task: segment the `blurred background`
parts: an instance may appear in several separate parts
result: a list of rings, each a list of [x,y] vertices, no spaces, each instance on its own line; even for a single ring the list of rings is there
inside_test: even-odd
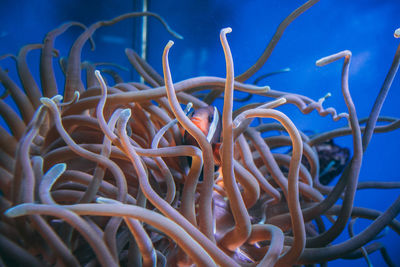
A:
[[[41,43],[46,33],[67,21],[79,21],[86,25],[102,20],[107,20],[127,12],[146,10],[160,14],[175,31],[183,36],[184,40],[178,40],[169,34],[158,21],[150,17],[146,21],[140,18],[125,20],[113,26],[100,28],[94,35],[96,49],[92,52],[89,44],[85,44],[82,59],[97,62],[113,62],[130,69],[121,73],[126,80],[140,80],[130,65],[124,53],[124,48],[132,48],[144,56],[158,72],[162,73],[161,56],[168,39],[176,41],[170,52],[172,76],[175,82],[195,76],[225,76],[225,61],[219,38],[220,29],[230,26],[233,30],[227,37],[233,54],[236,75],[240,74],[253,65],[263,51],[281,21],[305,1],[259,0],[244,1],[236,0],[227,1],[217,0],[188,1],[168,0],[161,1],[61,0],[50,1],[40,0],[0,0],[0,55],[8,53],[16,54],[23,45],[30,43]],[[272,89],[303,94],[317,101],[329,91],[333,95],[324,102],[324,107],[333,106],[339,113],[347,111],[340,89],[341,61],[322,67],[315,66],[315,61],[322,57],[347,49],[353,53],[350,69],[350,90],[360,118],[367,117],[387,73],[400,40],[393,38],[394,30],[400,27],[400,4],[398,0],[358,0],[354,1],[338,0],[322,0],[297,19],[289,26],[266,64],[249,82],[262,75],[290,67],[290,72],[275,75],[261,81],[259,85],[270,85]],[[400,138],[399,130],[391,133],[375,135],[366,151],[359,181],[400,181],[399,164]],[[293,120],[300,130],[317,133],[344,126],[346,121],[333,122],[330,116],[322,118],[314,112],[309,115],[302,115],[293,105],[281,109]],[[399,195],[400,190],[360,190],[356,196],[356,206],[385,210]],[[400,117],[400,78],[396,77],[380,115]],[[400,237],[391,230],[387,230],[379,241],[385,244],[392,259],[400,266]],[[61,56],[67,56],[69,49],[82,30],[75,27],[58,37],[55,44]],[[38,81],[39,51],[33,51],[29,54],[28,61],[33,73]],[[14,81],[18,81],[14,63],[9,58],[0,62],[1,67],[8,70]],[[331,262],[329,266],[367,265],[363,258],[356,261],[338,260]],[[369,256],[374,266],[386,266],[380,254],[377,252]],[[352,141],[350,137],[338,138],[335,142],[351,149]],[[371,222],[359,219],[356,224],[355,233],[359,232]],[[57,75],[60,89],[63,82],[63,75],[57,66]],[[145,51],[141,44],[146,31]],[[346,232],[337,243],[348,238]],[[220,108],[222,100],[216,102]]]

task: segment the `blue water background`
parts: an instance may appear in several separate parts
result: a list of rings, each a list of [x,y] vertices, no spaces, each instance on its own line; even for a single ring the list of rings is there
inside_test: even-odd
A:
[[[322,0],[302,15],[289,26],[268,61],[256,76],[290,67],[290,72],[272,76],[262,82],[274,89],[303,94],[316,100],[331,91],[332,95],[325,103],[324,107],[333,106],[340,112],[347,112],[340,89],[341,61],[322,67],[315,66],[315,61],[322,57],[347,49],[352,51],[349,85],[359,118],[366,117],[369,113],[393,59],[396,48],[400,41],[393,37],[394,30],[400,26],[400,4],[398,0],[386,1],[372,0],[344,1]],[[172,28],[184,36],[184,40],[177,40],[167,33],[158,21],[149,17],[148,32],[148,62],[161,74],[161,53],[169,39],[176,41],[170,52],[170,61],[173,79],[177,81],[196,76],[205,75],[225,77],[225,62],[219,39],[220,28],[230,27],[234,30],[228,37],[233,56],[236,74],[240,74],[253,64],[261,54],[281,21],[304,1],[255,0],[249,1],[178,1],[167,0],[163,1],[149,1],[149,10],[160,14]],[[42,42],[46,33],[66,21],[76,20],[88,25],[99,20],[112,18],[126,12],[140,10],[141,1],[96,1],[62,0],[54,1],[2,0],[0,10],[0,54],[15,53],[25,44]],[[141,19],[132,19],[98,30],[95,35],[96,51],[90,51],[90,46],[85,44],[82,59],[96,62],[114,62],[131,69],[124,53],[126,46],[140,50]],[[400,179],[399,169],[400,133],[396,132],[374,135],[365,155],[359,181],[396,181]],[[301,130],[318,133],[346,125],[346,121],[333,122],[330,116],[322,118],[314,112],[303,116],[293,105],[282,108]],[[361,190],[356,194],[355,205],[384,211],[399,195],[400,190]],[[396,77],[382,110],[382,115],[400,117],[400,78]],[[380,241],[384,243],[395,263],[400,267],[400,237],[389,229]],[[55,45],[62,56],[66,56],[72,43],[82,31],[74,27],[58,38]],[[356,261],[337,260],[332,262],[328,266],[366,266],[365,260],[361,259]],[[28,62],[38,82],[38,50],[29,54]],[[0,62],[1,67],[8,70],[11,77],[18,82],[14,64],[9,58]],[[385,266],[381,256],[376,252],[370,256],[374,266]],[[369,222],[361,219],[356,222],[355,233],[360,232]],[[351,148],[351,137],[335,139],[341,145]],[[122,73],[126,80],[139,77],[132,71]],[[64,77],[55,62],[60,89]],[[251,101],[267,101],[254,97]],[[338,242],[348,237],[346,232]],[[219,108],[222,102],[218,101]]]

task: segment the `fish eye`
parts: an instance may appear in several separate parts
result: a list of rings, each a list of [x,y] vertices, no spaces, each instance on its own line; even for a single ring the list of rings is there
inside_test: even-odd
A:
[[[208,121],[210,124],[213,120],[213,117],[214,116],[210,115],[208,117]]]

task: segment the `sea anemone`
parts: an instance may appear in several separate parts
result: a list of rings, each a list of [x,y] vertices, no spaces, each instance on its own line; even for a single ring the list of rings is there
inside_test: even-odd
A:
[[[0,113],[6,124],[0,128],[0,204],[1,212],[0,239],[1,259],[5,265],[44,266],[48,265],[127,266],[288,266],[306,264],[325,263],[338,258],[368,258],[369,253],[380,251],[388,264],[393,264],[383,245],[375,241],[384,228],[388,227],[400,234],[400,222],[395,219],[400,210],[400,197],[383,212],[353,205],[358,188],[399,188],[399,182],[358,183],[363,156],[373,134],[397,130],[400,126],[400,119],[378,116],[399,65],[400,45],[368,119],[358,119],[348,82],[352,54],[347,49],[316,61],[317,66],[324,66],[338,60],[342,61],[341,88],[348,112],[338,114],[333,107],[326,108],[322,105],[329,94],[315,101],[306,96],[244,83],[264,65],[288,25],[318,1],[310,0],[291,13],[279,26],[264,52],[254,65],[242,74],[235,77],[232,55],[227,38],[231,28],[221,29],[220,38],[226,62],[226,77],[199,76],[174,83],[169,65],[169,52],[175,42],[170,41],[166,44],[162,58],[163,76],[159,74],[133,50],[126,49],[126,56],[145,82],[124,82],[116,70],[97,70],[101,64],[81,60],[82,48],[98,28],[111,25],[128,18],[143,16],[155,17],[175,38],[181,38],[158,15],[150,12],[130,13],[86,27],[76,22],[66,23],[47,34],[43,43],[24,46],[18,56],[4,55],[15,59],[23,90],[11,79],[7,71],[0,69],[0,80],[5,89],[0,104]],[[279,107],[292,104],[305,115],[315,111],[328,120],[347,120],[349,126],[311,135],[302,132]],[[71,47],[68,57],[59,62],[65,77],[63,96],[59,95],[54,73],[53,56],[59,56],[53,41],[72,26],[79,26],[84,30]],[[191,109],[197,110],[210,109],[209,122],[221,120],[221,136],[215,127],[211,137],[194,122]],[[40,49],[40,87],[35,80],[27,64],[26,54],[33,49]],[[234,91],[260,96],[265,102],[252,102],[233,111]],[[347,135],[352,137],[352,152],[334,143],[332,139]],[[353,224],[358,217],[372,222],[358,234],[353,233]],[[223,99],[222,117],[218,117],[217,109],[209,108],[221,95]],[[348,226],[349,238],[344,241],[337,241]],[[325,185],[337,174],[340,178],[335,185]],[[266,123],[254,118],[269,118],[275,121]],[[103,76],[106,72],[111,78],[106,82]]]

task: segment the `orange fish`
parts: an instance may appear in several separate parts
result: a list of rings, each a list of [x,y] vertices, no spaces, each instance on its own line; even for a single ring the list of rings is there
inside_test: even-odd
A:
[[[219,113],[216,107],[209,106],[207,107],[203,107],[196,110],[191,114],[190,119],[203,133],[207,138],[208,142],[210,142],[213,148],[214,155],[214,159],[217,165],[220,165],[220,158],[219,153],[221,133],[222,129],[222,125]],[[197,141],[188,132],[184,132],[184,139],[183,143],[187,145],[191,145],[198,146]]]

